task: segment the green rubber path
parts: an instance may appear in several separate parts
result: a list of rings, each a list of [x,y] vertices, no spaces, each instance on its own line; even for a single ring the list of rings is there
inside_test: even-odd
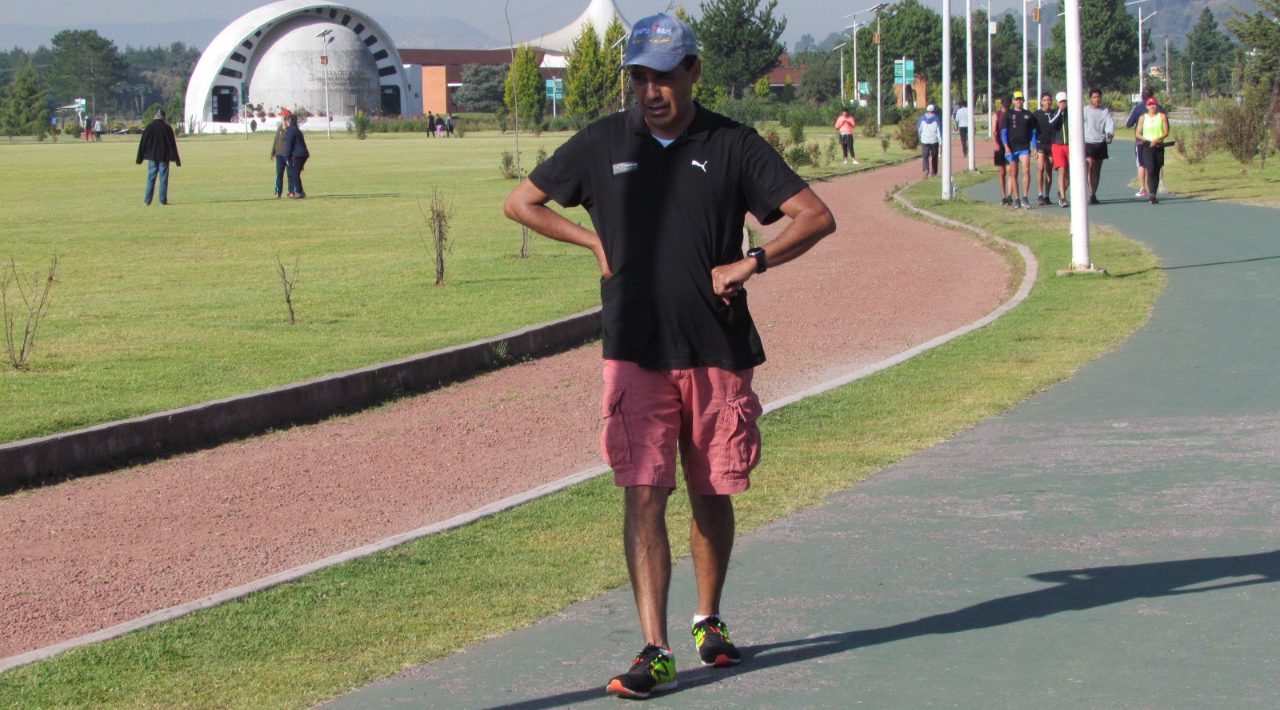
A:
[[[1118,350],[1086,366],[1074,378],[945,444],[910,458],[826,502],[740,539],[726,594],[726,618],[747,659],[735,669],[702,669],[682,628],[693,603],[691,566],[677,565],[671,603],[680,689],[644,702],[653,708],[1271,708],[1280,702],[1280,394],[1280,231],[1275,210],[1167,197],[1157,207],[1131,199],[1131,162],[1109,160],[1093,218],[1153,247],[1169,277],[1151,321]],[[602,689],[641,647],[629,589],[620,589],[533,626],[340,698],[332,708],[619,707]],[[994,185],[975,188],[975,198],[994,200]]]

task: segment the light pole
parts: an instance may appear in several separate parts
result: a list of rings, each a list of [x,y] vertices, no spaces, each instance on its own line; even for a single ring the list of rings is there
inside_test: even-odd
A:
[[[976,152],[974,148],[974,126],[976,114],[973,107],[974,97],[973,66],[973,33],[971,0],[965,0],[966,24],[966,108],[968,112],[968,125],[963,129],[967,133],[966,143],[969,147],[967,159],[967,169],[971,172],[976,171]]]
[[[950,134],[951,88],[951,18],[952,0],[942,0],[942,102],[939,113],[941,138],[939,148],[941,152],[941,198],[949,201],[952,197],[952,162],[951,158],[952,148]]]
[[[1034,19],[1036,23],[1037,29],[1037,97],[1043,94],[1042,81],[1042,58],[1043,54],[1042,33],[1042,23],[1041,19],[1042,9],[1042,0],[1036,0],[1036,7],[1034,15]]]
[[[1069,142],[1069,172],[1077,178],[1071,180],[1070,190],[1072,257],[1067,272],[1086,273],[1098,273],[1091,261],[1090,252],[1087,197],[1088,184],[1083,142],[1074,139]],[[1083,81],[1079,2],[1065,2],[1065,25],[1064,29],[1067,91],[1071,101],[1080,101],[1083,96]],[[1077,104],[1070,106],[1067,114],[1068,136],[1083,136],[1083,112]]]
[[[889,5],[885,3],[880,3],[866,9],[845,15],[845,19],[873,11],[876,15],[876,29],[873,39],[876,46],[877,62],[877,86],[876,90],[877,112],[877,128],[882,125],[881,73],[882,58],[881,31],[881,11]],[[854,70],[853,68],[855,97],[861,97],[858,90],[857,53],[857,27],[861,24],[856,22],[849,27],[854,27]]]
[[[334,40],[330,36],[334,30],[326,29],[315,36],[321,39],[322,47],[321,62],[324,86],[326,127],[327,138],[332,139],[331,132],[332,118],[330,114],[328,84],[327,80],[328,74],[328,66],[327,45]]]
[[[1023,95],[1026,96],[1028,89],[1028,64],[1027,60],[1028,46],[1028,29],[1027,4],[1031,0],[1024,0],[1021,2],[1022,26],[1022,49],[1021,53],[1022,67],[1022,75],[1021,90]]]
[[[833,51],[840,51],[840,94],[842,107],[847,105],[845,86],[845,65],[843,48],[849,44],[847,41],[834,46]]]
[[[991,0],[987,0],[987,9],[988,32],[987,41],[988,52],[987,61],[987,108],[989,115],[989,138],[993,138],[995,133],[994,118],[995,114],[993,100],[993,73],[992,64],[993,58],[992,47],[997,28],[997,23],[991,19]]]
[[[1127,2],[1126,6],[1137,6],[1138,24],[1138,59],[1139,81],[1139,94],[1141,94],[1145,88],[1143,35],[1143,24],[1157,14],[1159,11],[1154,11],[1144,17],[1140,5],[1149,0],[1134,0],[1131,2]]]

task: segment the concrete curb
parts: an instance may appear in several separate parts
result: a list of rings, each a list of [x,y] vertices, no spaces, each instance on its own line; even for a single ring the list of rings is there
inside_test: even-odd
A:
[[[73,431],[0,445],[0,493],[202,448],[280,428],[317,421],[337,414],[359,410],[404,395],[426,392],[520,360],[561,352],[599,337],[600,312],[598,307],[585,312],[484,340],[260,391]]]
[[[323,569],[380,552],[437,533],[462,526],[497,514],[533,500],[549,495],[608,472],[608,466],[597,466],[562,478],[443,521],[390,537],[183,604],[174,606],[98,631],[12,657],[0,659],[0,672],[46,659],[68,650],[114,638],[286,583]],[[864,378],[905,361],[991,323],[1023,302],[1029,294],[1038,276],[1038,262],[1029,248],[1003,239],[976,227],[953,221],[917,207],[901,196],[901,188],[893,197],[909,209],[927,218],[970,231],[1019,251],[1024,261],[1024,272],[1020,288],[1012,296],[986,316],[900,353],[842,376],[767,403],[763,409],[766,413]]]

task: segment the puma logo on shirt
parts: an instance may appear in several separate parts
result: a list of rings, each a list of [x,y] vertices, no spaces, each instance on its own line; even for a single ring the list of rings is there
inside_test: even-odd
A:
[[[699,167],[705,174],[707,171],[706,167],[709,161],[704,161],[700,163],[695,160],[691,161],[692,166]]]

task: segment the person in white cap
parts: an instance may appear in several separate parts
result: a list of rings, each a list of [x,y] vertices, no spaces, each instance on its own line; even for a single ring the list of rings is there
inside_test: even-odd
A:
[[[941,122],[934,104],[928,104],[925,112],[918,121],[916,126],[922,151],[923,176],[925,179],[937,175],[939,148],[941,141]]]
[[[636,102],[632,108],[596,121],[574,135],[510,193],[503,208],[507,216],[546,236],[590,249],[601,273],[604,396],[602,451],[624,493],[624,547],[645,646],[625,672],[609,680],[607,693],[638,699],[676,686],[676,666],[666,632],[671,556],[665,518],[668,497],[676,487],[676,452],[680,452],[692,513],[690,541],[698,593],[692,635],[703,665],[733,666],[742,660],[719,613],[735,532],[732,495],[746,490],[761,450],[757,423],[762,408],[752,386],[753,369],[765,360],[761,341],[747,307],[746,281],[798,257],[836,228],[831,211],[756,131],[696,105],[692,93],[702,69],[693,28],[663,13],[638,21],[630,34],[623,63]],[[742,253],[743,222],[748,211],[765,224],[788,217],[786,228],[770,242]],[[547,207],[552,199],[564,207],[585,206],[594,229],[578,225]]]

